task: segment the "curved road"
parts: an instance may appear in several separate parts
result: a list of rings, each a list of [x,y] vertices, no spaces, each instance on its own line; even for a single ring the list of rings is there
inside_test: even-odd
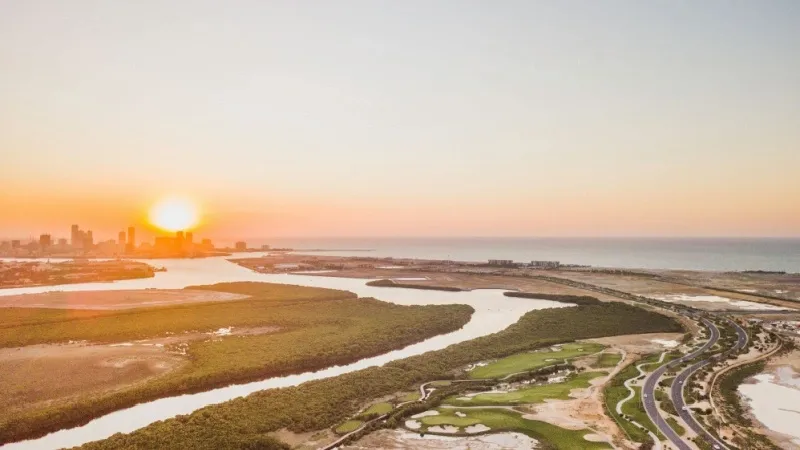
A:
[[[688,408],[685,411],[684,388],[686,383],[695,372],[711,362],[707,359],[694,364],[683,371],[677,376],[672,385],[671,390],[671,396],[676,409],[681,418],[693,431],[721,449],[729,448],[720,440],[710,433],[697,422]],[[729,350],[724,353],[725,354],[738,351],[746,346],[748,341],[748,337],[745,331],[736,322],[728,320],[733,326],[737,334],[737,343]]]
[[[708,327],[711,333],[710,338],[702,347],[695,351],[682,357],[663,365],[654,371],[645,381],[642,391],[642,402],[648,416],[658,429],[664,435],[680,450],[692,450],[692,447],[685,443],[682,439],[669,425],[659,412],[656,404],[655,393],[655,389],[659,380],[667,370],[684,362],[693,359],[706,351],[714,345],[718,340],[720,336],[718,328],[711,322],[705,319],[701,319],[704,324]]]

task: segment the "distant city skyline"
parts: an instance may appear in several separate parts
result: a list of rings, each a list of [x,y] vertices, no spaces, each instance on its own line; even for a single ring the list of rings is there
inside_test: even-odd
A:
[[[147,220],[152,205],[173,194],[193,199],[201,216],[194,233],[218,239],[332,236],[800,236],[800,45],[800,1],[734,2],[548,2],[513,0],[497,3],[449,0],[394,2],[348,1],[270,2],[110,2],[33,0],[0,3],[0,158],[0,238],[21,239],[47,233],[57,240],[72,223],[82,223],[99,237],[114,239],[123,226],[133,225],[144,239],[161,232]]]

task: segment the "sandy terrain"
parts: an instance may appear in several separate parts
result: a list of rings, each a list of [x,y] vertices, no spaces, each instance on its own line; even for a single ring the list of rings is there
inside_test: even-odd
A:
[[[429,435],[422,437],[415,433],[397,430],[381,430],[370,434],[351,445],[342,447],[349,450],[362,449],[404,449],[437,450],[498,450],[527,449],[534,448],[536,441],[520,433],[498,433],[479,436],[461,437],[453,437]]]
[[[683,271],[663,271],[665,275],[676,278],[684,282],[726,289],[732,289],[746,293],[754,293],[794,300],[800,300],[800,274],[755,273],[727,272]]]
[[[319,448],[338,439],[338,436],[329,429],[319,431],[303,433],[295,433],[284,429],[268,434],[290,445],[293,450],[309,450]]]
[[[213,339],[222,336],[238,336],[271,333],[279,330],[279,327],[266,326],[249,328],[224,328],[206,333],[186,333],[151,339],[103,345],[98,345],[82,342],[48,345],[35,345],[18,348],[4,348],[0,350],[0,419],[23,409],[40,408],[56,402],[63,402],[80,397],[125,389],[177,369],[188,362],[185,356],[186,342]]]
[[[684,336],[679,333],[649,333],[645,334],[625,335],[592,339],[588,339],[587,342],[591,342],[598,343],[621,349],[629,354],[636,354],[641,355],[664,351],[666,347],[658,341],[680,341]]]
[[[782,307],[796,308],[800,306],[796,301],[784,301],[764,298],[746,293],[736,293],[661,281],[641,276],[575,271],[548,271],[540,274],[559,277],[640,295],[653,297],[667,295],[710,296],[715,296],[744,301],[769,304]],[[689,306],[702,307],[701,302],[690,302]],[[738,289],[736,284],[725,286],[729,289]],[[717,304],[707,306],[718,308]],[[711,276],[707,272],[705,276]]]
[[[55,400],[62,400],[124,388],[166,373],[181,366],[186,362],[183,357],[167,352],[162,348],[154,346],[131,346],[119,347],[104,345],[67,344],[63,345],[40,345],[17,348],[0,349],[0,363],[3,369],[0,373],[0,419],[25,408],[42,407]]]
[[[19,307],[42,308],[77,309],[114,310],[204,302],[237,300],[249,297],[244,295],[230,293],[200,290],[160,290],[151,289],[147,290],[91,291],[67,292],[53,292],[38,294],[29,294],[10,296],[0,296],[0,307]]]

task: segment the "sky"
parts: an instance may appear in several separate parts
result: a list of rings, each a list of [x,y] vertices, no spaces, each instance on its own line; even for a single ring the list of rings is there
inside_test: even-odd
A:
[[[148,208],[164,196],[181,195],[194,200],[203,212],[197,235],[223,236],[800,236],[800,1],[499,1],[441,0],[173,1],[0,0],[0,238],[48,233],[65,237],[72,222],[112,237],[129,224],[145,227]]]

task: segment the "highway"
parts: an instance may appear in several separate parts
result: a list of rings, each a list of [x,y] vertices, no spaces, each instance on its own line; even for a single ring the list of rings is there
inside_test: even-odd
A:
[[[695,351],[661,366],[646,378],[642,391],[642,402],[648,416],[663,435],[667,437],[678,450],[692,450],[692,447],[687,444],[669,425],[659,412],[657,406],[655,395],[655,389],[659,380],[667,370],[684,362],[693,359],[706,351],[714,345],[718,340],[720,336],[718,328],[711,322],[705,319],[701,319],[703,323],[707,326],[710,332],[710,338],[702,347]]]
[[[695,372],[708,364],[711,361],[707,359],[694,364],[678,374],[671,387],[671,397],[677,411],[681,418],[694,432],[703,437],[709,442],[715,445],[720,449],[728,449],[725,443],[718,439],[710,433],[697,422],[693,416],[691,410],[684,410],[685,405],[684,396],[684,388],[686,383]],[[737,343],[729,350],[724,353],[736,352],[744,347],[748,341],[748,337],[745,331],[736,322],[730,321],[737,334]]]

